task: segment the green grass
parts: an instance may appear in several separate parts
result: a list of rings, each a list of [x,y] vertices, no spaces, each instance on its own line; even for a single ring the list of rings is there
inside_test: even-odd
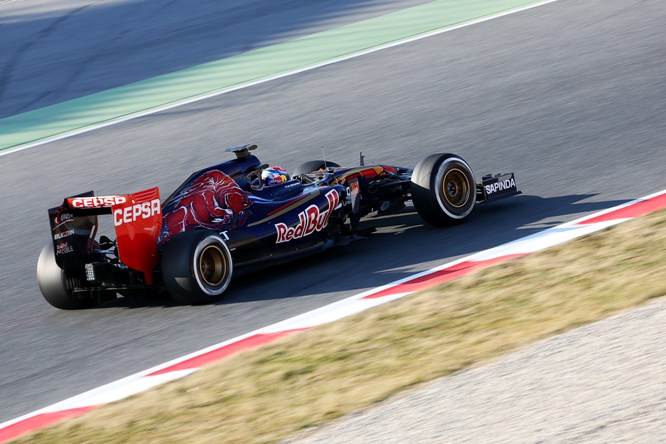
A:
[[[91,443],[274,442],[358,409],[365,408],[398,392],[486,361],[537,340],[642,304],[651,299],[666,295],[666,280],[663,276],[666,259],[666,211],[661,211],[578,240],[490,268],[410,297],[285,339],[271,345],[237,355],[185,378],[123,401],[102,407],[90,413],[23,437],[19,442],[70,443]]]

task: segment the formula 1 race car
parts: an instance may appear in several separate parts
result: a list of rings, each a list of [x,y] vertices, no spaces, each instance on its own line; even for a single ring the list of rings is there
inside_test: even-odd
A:
[[[441,226],[459,223],[470,215],[477,204],[519,194],[513,173],[483,176],[481,183],[476,183],[471,168],[461,157],[454,154],[434,154],[419,162],[414,169],[384,165],[364,165],[362,153],[359,167],[344,167],[322,160],[309,161],[301,165],[292,175],[280,174],[279,181],[268,184],[262,179],[270,167],[251,154],[256,144],[228,148],[237,158],[195,172],[162,203],[158,187],[127,195],[95,196],[93,191],[66,198],[60,206],[48,210],[53,239],[42,249],[37,266],[39,288],[47,302],[60,309],[85,308],[120,296],[131,297],[146,293],[166,291],[171,298],[181,304],[201,304],[220,300],[234,275],[325,250],[368,235],[371,229],[359,229],[359,220],[372,212],[381,215],[399,211],[410,199],[421,218],[431,224]],[[98,215],[112,215],[117,240],[101,235],[97,240]]]

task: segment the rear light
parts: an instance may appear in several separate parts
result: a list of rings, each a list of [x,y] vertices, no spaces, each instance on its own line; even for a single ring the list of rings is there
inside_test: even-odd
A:
[[[86,264],[85,263],[85,267],[86,277],[87,281],[91,282],[96,280],[95,274],[94,265],[90,263]]]

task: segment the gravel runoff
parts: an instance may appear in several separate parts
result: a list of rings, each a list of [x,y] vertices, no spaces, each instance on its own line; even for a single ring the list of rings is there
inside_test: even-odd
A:
[[[516,443],[601,443],[620,442],[653,443],[666,442],[666,299],[662,298],[645,306],[553,337],[506,356],[491,364],[464,371],[449,377],[440,379],[362,412],[358,412],[288,441],[292,443],[437,443],[449,442]]]

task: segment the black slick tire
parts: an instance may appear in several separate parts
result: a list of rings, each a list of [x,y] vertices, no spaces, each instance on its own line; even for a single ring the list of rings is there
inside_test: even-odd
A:
[[[176,235],[165,244],[161,256],[161,266],[164,285],[170,297],[180,304],[196,305],[216,302],[222,298],[231,281],[233,274],[233,263],[230,251],[223,239],[217,233],[203,230],[195,230]]]
[[[45,245],[40,254],[37,264],[37,279],[40,290],[45,300],[51,305],[56,308],[64,310],[71,310],[85,308],[89,307],[93,305],[92,300],[77,298],[72,292],[73,280],[67,276],[67,273],[57,265],[55,258],[53,243],[50,242]]]
[[[461,157],[454,154],[446,153],[431,155],[417,164],[412,175],[411,193],[414,206],[421,218],[428,223],[438,226],[454,225],[461,222],[471,214],[475,206],[476,200],[476,186],[474,176],[471,168]]]

